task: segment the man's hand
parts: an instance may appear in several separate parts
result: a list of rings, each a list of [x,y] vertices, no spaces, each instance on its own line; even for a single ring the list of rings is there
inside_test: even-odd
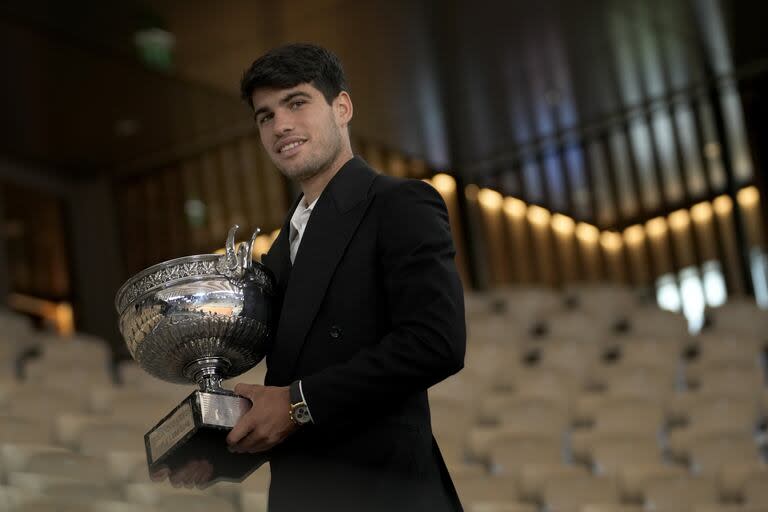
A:
[[[252,403],[250,410],[240,418],[227,437],[227,442],[231,451],[239,453],[249,453],[262,452],[268,450],[281,442],[299,427],[290,420],[290,396],[288,387],[275,387],[238,383],[234,389],[235,393],[249,399]]]
[[[209,484],[213,474],[213,467],[210,462],[203,460],[193,460],[188,462],[182,467],[172,472],[166,467],[161,468],[157,470],[150,475],[152,480],[156,482],[162,482],[165,478],[169,478],[171,484],[177,488],[183,486],[189,488],[193,487],[204,488]]]

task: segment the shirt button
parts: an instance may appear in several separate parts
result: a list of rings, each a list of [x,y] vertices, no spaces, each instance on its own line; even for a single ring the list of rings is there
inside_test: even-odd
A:
[[[330,328],[329,333],[330,338],[334,340],[339,340],[342,336],[343,332],[341,328],[335,325]]]

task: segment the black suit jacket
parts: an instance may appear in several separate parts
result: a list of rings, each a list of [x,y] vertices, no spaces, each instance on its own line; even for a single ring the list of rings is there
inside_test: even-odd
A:
[[[454,262],[454,251],[445,204],[439,194],[427,183],[378,175],[361,158],[353,158],[338,171],[315,205],[293,265],[289,261],[289,224],[296,201],[277,239],[263,261],[276,275],[281,305],[274,344],[267,358],[266,385],[285,386],[300,378],[314,423],[304,427],[274,449],[271,458],[270,511],[421,510],[462,510],[431,430],[426,388],[462,369],[465,350],[463,291]]]

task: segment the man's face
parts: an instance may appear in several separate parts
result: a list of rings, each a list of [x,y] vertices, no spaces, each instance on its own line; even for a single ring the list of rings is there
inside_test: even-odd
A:
[[[301,84],[294,87],[285,89],[258,89],[253,93],[254,117],[258,127],[262,144],[277,168],[289,178],[300,181],[310,178],[327,169],[340,155],[342,147],[342,122],[336,109],[339,97],[330,106],[320,91],[310,84]]]

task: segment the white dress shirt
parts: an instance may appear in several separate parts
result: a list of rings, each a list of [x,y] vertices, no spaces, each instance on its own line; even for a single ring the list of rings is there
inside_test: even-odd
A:
[[[290,234],[289,238],[290,244],[290,259],[293,264],[304,233],[313,209],[319,197],[306,207],[303,199],[298,203],[290,222]],[[303,391],[301,379],[299,381],[299,388],[302,400],[307,406],[307,410],[311,423],[313,421],[309,406]]]
[[[309,206],[305,206],[304,200],[302,199],[297,206],[292,216],[290,223],[291,227],[289,241],[290,239],[290,259],[292,264],[294,261],[302,238],[313,209],[319,198],[316,198]]]

